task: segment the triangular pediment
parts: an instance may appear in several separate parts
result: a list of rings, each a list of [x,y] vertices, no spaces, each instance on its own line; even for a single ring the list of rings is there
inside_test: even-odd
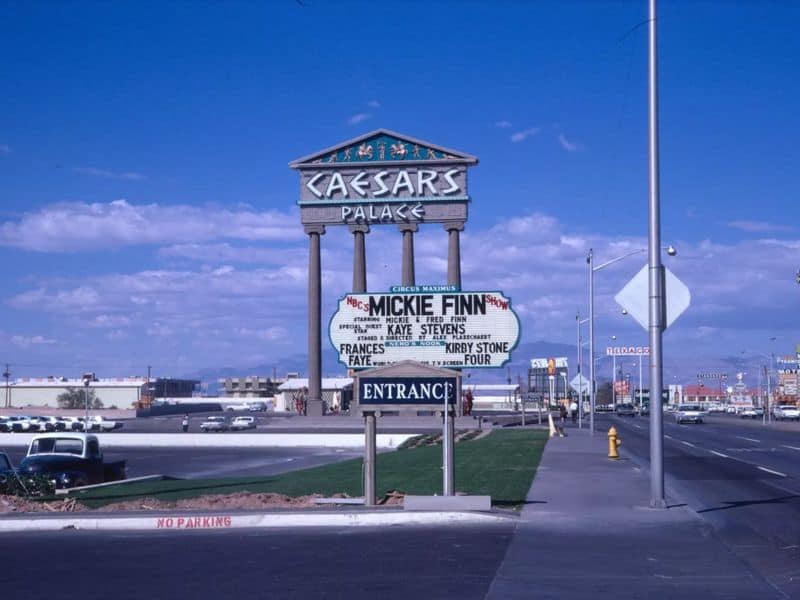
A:
[[[447,162],[473,165],[478,163],[477,157],[385,129],[379,129],[298,159],[289,164],[290,168],[315,167],[329,165],[400,163],[424,163]]]
[[[361,377],[456,377],[461,375],[461,373],[453,370],[429,365],[415,361],[409,360],[404,360],[392,364],[359,371],[357,375]]]

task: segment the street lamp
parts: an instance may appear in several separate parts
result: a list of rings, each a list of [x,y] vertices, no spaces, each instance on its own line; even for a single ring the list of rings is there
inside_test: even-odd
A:
[[[89,432],[89,387],[92,381],[98,381],[94,373],[85,373],[83,376],[84,389],[85,403],[85,411],[84,432]]]
[[[594,358],[594,273],[626,258],[642,253],[648,252],[650,248],[642,248],[631,251],[625,254],[595,266],[594,261],[593,249],[590,248],[586,261],[588,265],[589,287],[589,348],[590,358]],[[590,405],[591,409],[590,420],[590,429],[591,435],[594,435],[594,417],[596,390],[594,371],[594,360],[590,360]],[[669,256],[676,256],[677,250],[671,245],[664,248]]]

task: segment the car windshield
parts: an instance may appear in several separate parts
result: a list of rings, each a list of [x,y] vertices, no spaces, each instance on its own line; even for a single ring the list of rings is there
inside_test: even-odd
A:
[[[701,407],[698,405],[681,405],[678,410],[685,411],[701,411]]]
[[[78,455],[82,455],[83,444],[82,440],[71,438],[40,438],[33,441],[28,455],[56,453]]]

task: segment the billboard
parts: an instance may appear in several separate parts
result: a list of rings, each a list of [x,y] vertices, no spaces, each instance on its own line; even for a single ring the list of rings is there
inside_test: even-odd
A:
[[[650,352],[649,346],[615,346],[615,347],[606,347],[606,356],[628,356],[632,355],[639,356],[649,356]]]
[[[567,357],[551,357],[547,358],[537,358],[531,359],[531,369],[547,369],[550,374],[555,374],[555,370],[560,369],[566,369],[568,366],[568,361]]]
[[[439,367],[460,368],[500,367],[510,360],[510,355],[519,338],[519,321],[511,306],[511,300],[498,291],[474,292],[454,292],[448,290],[440,293],[430,291],[368,294],[349,294],[342,298],[329,324],[329,335],[332,344],[339,354],[339,361],[349,368],[367,368],[386,365],[405,360],[412,360]]]
[[[778,373],[779,381],[779,385],[782,390],[782,394],[786,396],[797,396],[800,382],[800,374],[798,374],[798,369],[779,369]]]
[[[668,386],[669,393],[669,397],[668,404],[681,404],[683,401],[683,386],[679,384],[672,384]]]

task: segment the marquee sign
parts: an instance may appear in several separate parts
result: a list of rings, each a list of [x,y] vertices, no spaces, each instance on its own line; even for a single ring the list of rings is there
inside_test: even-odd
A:
[[[697,373],[697,379],[717,379],[726,380],[728,376],[728,373],[710,372],[703,373]]]
[[[400,405],[404,406],[415,405],[443,405],[446,399],[448,404],[456,404],[457,377],[358,377],[359,388],[358,397],[360,406],[375,405]]]
[[[500,292],[461,292],[438,293],[405,293],[349,294],[342,298],[329,324],[329,333],[332,344],[339,354],[339,361],[349,368],[365,368],[385,365],[404,360],[412,360],[434,366],[451,368],[500,367],[510,360],[510,354],[519,339],[519,321],[511,306],[511,301]]]
[[[300,197],[301,221],[305,224],[323,224],[327,225],[440,222],[466,220],[469,197],[467,187],[467,169],[479,162],[473,156],[386,130],[381,129],[289,163],[300,172]]]

